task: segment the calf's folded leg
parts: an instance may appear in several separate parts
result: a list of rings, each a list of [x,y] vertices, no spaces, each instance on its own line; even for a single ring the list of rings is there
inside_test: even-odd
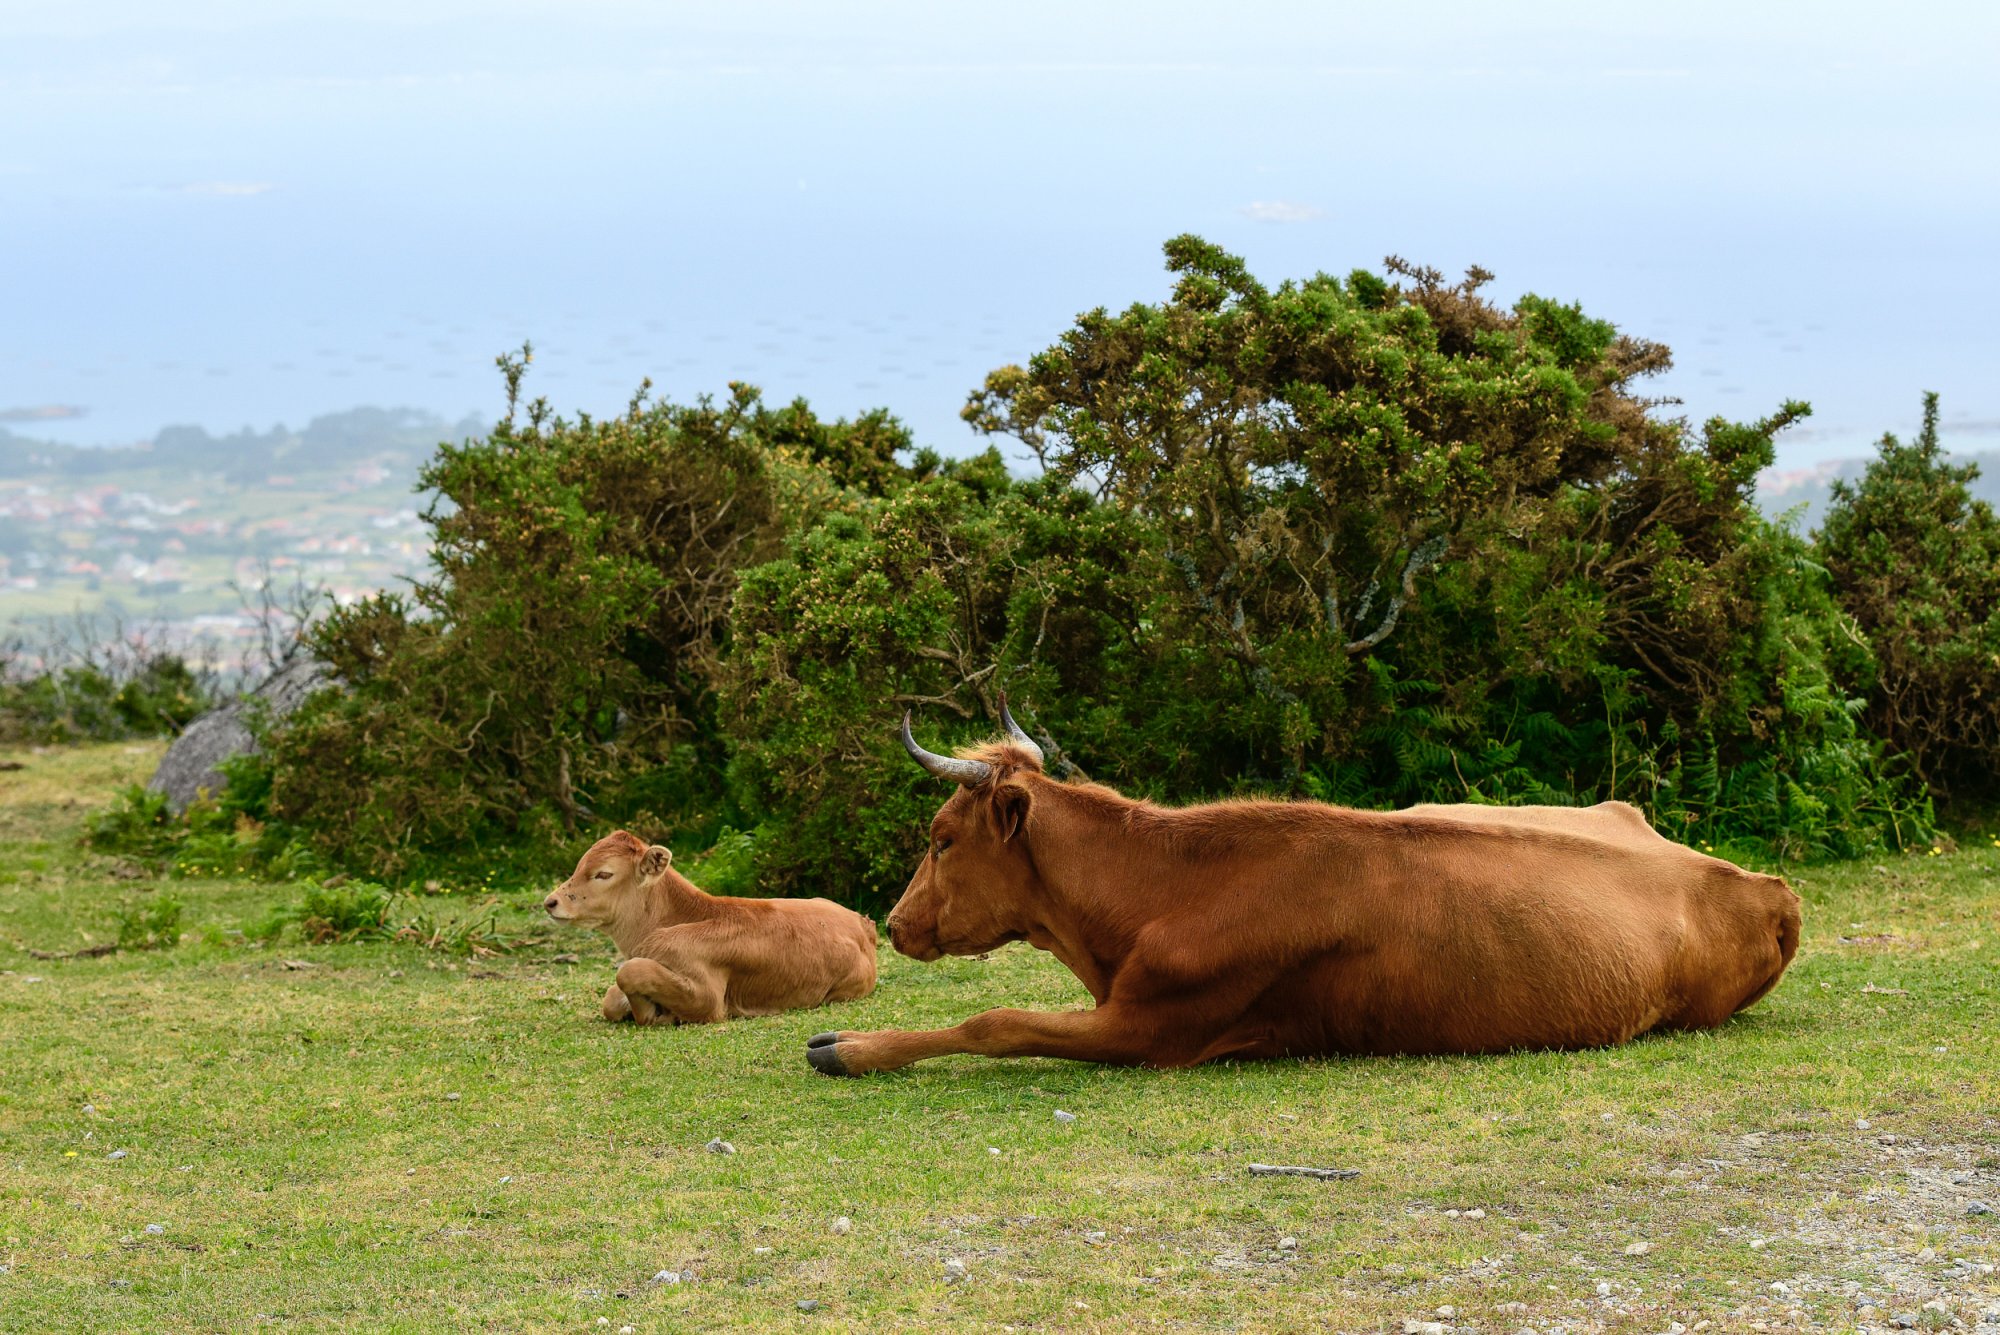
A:
[[[827,1075],[858,1075],[896,1069],[926,1058],[959,1053],[996,1057],[1045,1056],[1115,1064],[1184,1065],[1193,1059],[1187,1042],[1163,1039],[1160,1023],[1138,1019],[1114,1004],[1087,1011],[1048,1013],[1001,1008],[980,1013],[951,1028],[929,1031],[844,1031],[818,1034],[808,1041],[808,1060],[815,1069]]]
[[[670,965],[654,959],[636,958],[625,961],[617,972],[617,986],[629,1000],[633,1020],[641,1025],[674,1021],[685,1023],[721,1022],[727,1018],[723,980],[714,970]]]

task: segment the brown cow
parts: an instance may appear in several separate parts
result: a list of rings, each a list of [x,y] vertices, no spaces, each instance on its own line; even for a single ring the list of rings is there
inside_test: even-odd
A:
[[[1798,898],[1781,878],[1748,872],[1660,837],[1634,807],[1611,801],[1589,809],[1450,805],[1378,813],[1307,802],[1231,801],[1174,810],[1130,799],[1100,785],[1063,783],[1044,775],[1041,752],[1004,711],[1010,739],[950,759],[921,750],[903,724],[905,746],[928,770],[962,785],[933,819],[931,846],[887,923],[894,946],[917,960],[981,953],[1020,939],[1055,955],[1089,990],[1096,1007],[1062,1014],[991,1009],[947,1030],[825,1033],[808,1041],[810,1063],[824,1074],[861,1075],[948,1053],[1053,1057],[1177,1068],[1223,1058],[1459,1053],[1614,1045],[1656,1028],[1713,1028],[1769,991],[1795,954],[1801,922]]]
[[[640,1023],[704,1023],[810,1007],[869,995],[876,982],[876,931],[871,921],[828,900],[749,899],[707,895],[671,868],[671,851],[619,830],[597,842],[584,855],[570,878],[547,897],[543,906],[552,918],[598,929],[614,941],[625,958],[602,1002],[604,1019]]]

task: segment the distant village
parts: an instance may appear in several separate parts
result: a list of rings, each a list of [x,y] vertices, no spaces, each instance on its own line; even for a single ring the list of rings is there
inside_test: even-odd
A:
[[[17,457],[0,482],[0,627],[31,640],[36,622],[113,618],[177,645],[204,646],[220,660],[253,644],[261,633],[256,611],[262,590],[318,589],[339,602],[350,603],[416,575],[424,568],[429,540],[413,485],[420,453],[403,446],[356,457],[358,450],[284,450],[284,470],[246,476],[244,470],[195,469],[132,451],[114,467],[79,470],[74,460]]]

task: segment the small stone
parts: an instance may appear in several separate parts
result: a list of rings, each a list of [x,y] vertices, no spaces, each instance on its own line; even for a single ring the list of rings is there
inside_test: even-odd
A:
[[[1964,1172],[1957,1172],[1952,1174],[1950,1180],[1953,1185],[1967,1185],[1972,1179],[1972,1174]]]
[[[1453,1318],[1456,1314],[1455,1306],[1449,1305],[1441,1305],[1435,1309],[1435,1315],[1446,1320]]]
[[[164,1226],[157,1223],[145,1225],[144,1232],[149,1235],[159,1236],[164,1234],[165,1230]]]
[[[968,1276],[967,1268],[962,1261],[956,1258],[947,1258],[943,1264],[944,1282],[949,1285],[963,1282]]]
[[[1872,1125],[1869,1119],[1864,1118],[1856,1119],[1855,1126],[1858,1130],[1866,1131],[1870,1129]]]
[[[1445,1328],[1442,1322],[1434,1321],[1421,1321],[1414,1319],[1406,1319],[1402,1324],[1403,1335],[1444,1335]]]
[[[1891,1318],[1891,1325],[1898,1329],[1915,1329],[1919,1323],[1918,1317],[1913,1313],[1896,1313]]]
[[[1762,1251],[1768,1247],[1768,1240],[1760,1238],[1751,1240],[1749,1245],[1752,1250]]]
[[[455,1092],[451,1092],[444,1095],[445,1100],[453,1102],[460,1101],[461,1095]]]
[[[757,1246],[753,1248],[753,1255],[769,1255],[773,1250],[773,1248],[766,1246]]]
[[[596,1325],[601,1326],[609,1326],[609,1319],[601,1316],[596,1319]]]
[[[106,1156],[108,1160],[115,1161],[124,1159],[127,1155],[127,1151],[123,1149],[117,1149],[112,1151]]]
[[[710,1153],[726,1155],[731,1155],[737,1152],[735,1147],[729,1142],[719,1137],[706,1143],[704,1147]]]
[[[796,1309],[803,1313],[809,1313],[817,1311],[820,1306],[818,1300],[806,1299],[798,1301],[795,1305]]]
[[[1668,1326],[1666,1335],[1685,1335],[1688,1327],[1683,1323],[1677,1321],[1672,1323]]]
[[[1975,1200],[1967,1206],[1966,1213],[1971,1216],[1984,1216],[1992,1213],[1992,1209],[1984,1202]]]
[[[86,1115],[93,1115],[97,1111],[91,1103],[84,1103],[81,1108],[81,1112]]]
[[[1952,1309],[1943,1301],[1939,1299],[1934,1299],[1924,1303],[1921,1310],[1950,1315]]]
[[[1299,1247],[1299,1240],[1295,1237],[1288,1236],[1278,1240],[1278,1249],[1282,1251],[1296,1251]]]
[[[634,1335],[635,1329],[632,1325],[624,1325],[619,1328],[619,1335]]]
[[[1455,1208],[1451,1208],[1446,1210],[1445,1214],[1447,1218],[1451,1218],[1455,1219],[1461,1217],[1461,1211]]]
[[[1601,1281],[1596,1284],[1595,1289],[1598,1296],[1603,1297],[1608,1297],[1612,1291],[1612,1287],[1609,1282]]]
[[[1624,1254],[1628,1256],[1641,1256],[1647,1254],[1651,1249],[1651,1243],[1644,1241],[1636,1241],[1624,1247]]]
[[[1480,1220],[1486,1218],[1486,1212],[1481,1208],[1475,1207],[1475,1208],[1464,1211],[1462,1217],[1467,1219],[1476,1220]]]
[[[1057,1108],[1053,1115],[1055,1121],[1065,1125],[1073,1123],[1077,1120],[1077,1115]]]
[[[498,1185],[504,1185],[510,1183],[513,1179],[511,1175],[506,1175],[498,1179]]]
[[[655,1274],[650,1282],[655,1285],[676,1285],[680,1283],[682,1278],[681,1274],[677,1271],[663,1269]]]
[[[845,1216],[835,1218],[831,1227],[834,1234],[843,1236],[851,1233],[853,1226],[852,1218]]]
[[[1790,1286],[1782,1281],[1777,1281],[1770,1284],[1769,1288],[1772,1293],[1782,1296],[1788,1296],[1791,1292]]]
[[[988,1156],[997,1157],[1001,1156],[1002,1151],[997,1147],[988,1146],[987,1150]]]

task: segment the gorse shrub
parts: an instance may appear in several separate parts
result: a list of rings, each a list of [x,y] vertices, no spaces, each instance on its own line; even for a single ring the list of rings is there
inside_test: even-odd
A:
[[[0,743],[59,744],[172,736],[218,701],[216,683],[175,653],[148,651],[83,662],[44,665],[15,646],[0,646]]]
[[[486,439],[442,448],[421,477],[436,498],[426,517],[434,532],[434,575],[405,596],[388,593],[330,613],[309,638],[347,688],[321,694],[272,739],[271,815],[308,831],[315,846],[341,864],[406,875],[432,856],[463,857],[469,841],[528,847],[548,871],[560,861],[549,854],[599,818],[657,824],[653,803],[687,808],[690,793],[718,786],[726,746],[714,719],[713,690],[739,570],[775,555],[787,526],[807,523],[842,494],[834,475],[866,479],[879,455],[904,439],[881,419],[822,424],[801,405],[769,411],[749,387],[737,387],[726,402],[680,407],[635,399],[626,415],[602,421],[553,417],[542,403],[514,408],[526,357],[503,359],[511,410]]]
[[[207,878],[250,873],[281,877],[323,874],[328,870],[323,860],[295,829],[265,821],[272,770],[269,755],[259,753],[235,757],[223,762],[224,786],[222,793],[193,802],[177,817],[165,796],[136,785],[125,788],[109,806],[85,819],[84,846],[140,860],[154,870],[179,878]]]
[[[826,422],[800,401],[773,410],[748,386],[687,407],[636,400],[620,418],[566,420],[518,399],[526,358],[502,358],[510,410],[486,439],[442,447],[427,471],[436,573],[411,592],[341,608],[309,634],[338,679],[271,736],[265,770],[231,780],[232,834],[385,880],[470,860],[525,876],[566,872],[582,844],[614,822],[674,843],[695,878],[727,892],[817,893],[878,910],[905,881],[941,795],[893,740],[898,715],[913,708],[934,749],[991,734],[1003,690],[1065,768],[1173,802],[1257,791],[1354,803],[1632,801],[1685,841],[1784,856],[1847,854],[1929,838],[1928,801],[1882,754],[1882,666],[1845,571],[1751,505],[1752,482],[1802,403],[1747,423],[1670,419],[1641,390],[1670,354],[1570,305],[1535,296],[1499,307],[1476,269],[1458,284],[1407,263],[1267,287],[1225,252],[1186,236],[1166,247],[1175,284],[1166,302],[1090,312],[1028,364],[995,370],[966,405],[967,421],[1033,458],[1035,477],[1012,474],[998,450],[951,462],[920,450],[886,413]],[[1973,550],[1933,545],[1940,583],[1975,588]],[[1970,593],[1944,620],[1970,629],[1986,604]],[[1937,654],[1977,678],[1976,653]]]
[[[1866,720],[1938,796],[1990,801],[2000,793],[2000,522],[1989,505],[1970,496],[1967,485],[1979,475],[1975,464],[1952,465],[1942,455],[1936,394],[1925,395],[1921,431],[1910,444],[1886,434],[1865,474],[1856,482],[1836,481],[1818,544],[1843,608],[1865,635],[1868,653],[1848,676],[1866,697]]]

